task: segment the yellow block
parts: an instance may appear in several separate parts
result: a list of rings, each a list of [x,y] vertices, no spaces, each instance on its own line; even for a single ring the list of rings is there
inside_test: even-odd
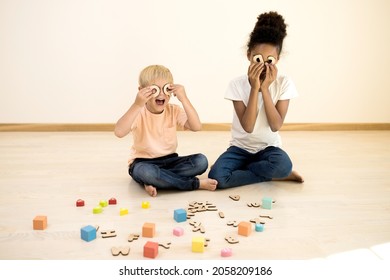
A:
[[[192,240],[192,252],[197,252],[201,253],[204,252],[205,242],[205,238],[203,237],[193,237]]]
[[[122,216],[123,215],[127,215],[128,213],[128,209],[126,208],[120,208],[120,215]]]
[[[142,208],[145,209],[150,208],[150,202],[148,201],[143,201],[141,205]]]

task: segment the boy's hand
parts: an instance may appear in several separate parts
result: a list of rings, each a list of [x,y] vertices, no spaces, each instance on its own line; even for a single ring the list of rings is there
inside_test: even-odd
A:
[[[136,100],[135,98],[134,104],[139,105],[137,106],[143,107],[146,103],[146,102],[153,97],[154,91],[152,88],[153,87],[147,87],[140,89],[138,93],[137,92]]]
[[[169,92],[170,93],[171,93],[175,96],[176,96],[179,101],[182,102],[187,98],[184,86],[177,84],[170,84],[168,88]]]

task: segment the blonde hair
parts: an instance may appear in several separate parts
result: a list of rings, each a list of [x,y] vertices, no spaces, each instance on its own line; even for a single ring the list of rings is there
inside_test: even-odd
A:
[[[142,70],[139,76],[139,85],[141,88],[152,85],[155,81],[155,80],[160,78],[161,79],[167,80],[167,82],[172,84],[173,82],[173,77],[169,69],[164,66],[160,65],[150,65]]]

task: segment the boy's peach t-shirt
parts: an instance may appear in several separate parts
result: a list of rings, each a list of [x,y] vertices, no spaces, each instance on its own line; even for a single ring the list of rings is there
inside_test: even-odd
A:
[[[168,104],[167,106],[161,114],[153,114],[144,107],[137,118],[134,122],[131,130],[133,137],[133,144],[131,148],[130,155],[128,162],[129,166],[136,158],[155,158],[165,156],[176,152],[177,144],[178,146],[176,128],[177,125],[183,128],[187,120],[187,116],[183,108],[173,104]]]

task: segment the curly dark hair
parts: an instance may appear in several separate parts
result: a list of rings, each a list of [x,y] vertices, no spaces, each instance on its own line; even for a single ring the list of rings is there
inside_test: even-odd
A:
[[[270,11],[272,12],[264,13],[260,14],[257,19],[257,22],[252,32],[251,32],[249,40],[247,44],[248,52],[250,52],[254,46],[259,44],[266,43],[276,46],[278,50],[278,54],[280,55],[283,45],[283,41],[287,34],[286,30],[287,26],[282,16],[276,12]]]

